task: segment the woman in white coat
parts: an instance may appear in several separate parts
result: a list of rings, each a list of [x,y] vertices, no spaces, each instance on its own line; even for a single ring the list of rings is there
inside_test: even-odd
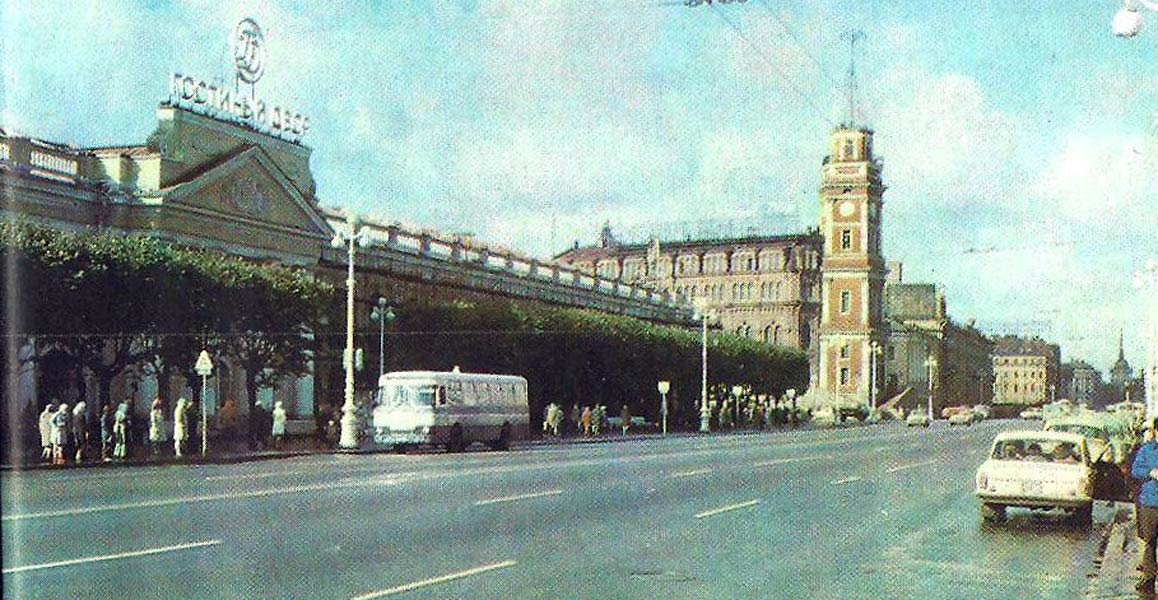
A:
[[[169,439],[165,427],[165,419],[161,400],[158,398],[153,401],[150,414],[150,420],[149,437],[152,447],[152,454],[156,456],[160,455],[162,445]]]
[[[128,413],[128,407],[126,403],[120,403],[114,417],[114,436],[116,441],[113,454],[115,458],[124,460],[127,456],[129,418]]]
[[[188,416],[187,416],[189,401],[185,398],[178,398],[174,411],[174,442],[175,456],[180,457],[183,455],[183,448],[189,435],[188,426]]]
[[[282,439],[285,435],[286,430],[287,414],[281,401],[276,401],[272,414],[272,420],[271,435],[273,439],[275,449],[280,450],[282,445]]]
[[[55,401],[48,404],[40,415],[38,423],[42,449],[42,453],[41,457],[43,461],[51,461],[53,449],[52,434],[52,423],[54,415],[57,409]]]

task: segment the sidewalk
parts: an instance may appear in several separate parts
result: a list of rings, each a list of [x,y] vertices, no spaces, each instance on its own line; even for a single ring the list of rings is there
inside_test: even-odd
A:
[[[54,465],[40,462],[32,462],[25,464],[0,464],[0,472],[12,472],[42,470],[59,470],[85,468],[101,468],[142,466],[204,464],[231,464],[321,454],[368,454],[388,452],[380,449],[347,451],[326,447],[301,447],[307,444],[292,444],[300,447],[281,451],[268,450],[233,452],[212,452],[203,458],[199,452],[193,452],[180,458],[169,455],[157,457],[137,457],[122,461],[92,461],[79,464]],[[629,432],[626,436],[617,431],[593,436],[574,436],[533,438],[516,442],[511,447],[518,448],[563,445],[603,444],[639,440],[663,439],[665,434],[652,430],[642,432]],[[809,425],[803,425],[794,429],[786,427],[762,430],[746,429],[732,429],[705,434],[697,431],[669,431],[666,437],[675,438],[731,436],[767,433],[783,433],[815,429]]]
[[[1118,599],[1153,598],[1153,595],[1141,594],[1134,590],[1134,584],[1138,581],[1139,573],[1135,568],[1139,563],[1140,546],[1135,531],[1135,520],[1133,505],[1120,505],[1112,525],[1108,531],[1104,541],[1105,545],[1099,560],[1100,566],[1087,587],[1086,598],[1099,600]]]

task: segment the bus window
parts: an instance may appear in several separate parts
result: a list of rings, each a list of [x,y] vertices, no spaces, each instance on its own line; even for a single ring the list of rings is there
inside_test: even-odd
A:
[[[435,406],[436,394],[436,388],[433,386],[423,386],[418,391],[418,404],[422,406]]]

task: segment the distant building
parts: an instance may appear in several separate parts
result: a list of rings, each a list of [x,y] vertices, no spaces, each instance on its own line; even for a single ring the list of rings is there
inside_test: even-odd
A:
[[[816,231],[793,235],[755,236],[731,239],[668,241],[655,240],[650,244],[619,244],[608,225],[604,225],[598,247],[576,247],[556,257],[556,261],[601,278],[648,284],[659,290],[670,292],[704,310],[714,310],[724,331],[775,345],[782,345],[808,351],[812,345],[820,307],[820,237]]]
[[[933,377],[933,401],[935,414],[944,406],[986,404],[992,401],[992,341],[972,325],[958,325],[948,317],[945,298],[938,293],[934,284],[904,284],[900,278],[901,269],[890,264],[890,282],[885,289],[885,313],[888,330],[888,341],[885,352],[886,378],[885,390],[887,396],[906,409],[921,408],[928,406],[929,378]]]
[[[1079,360],[1066,363],[1062,366],[1062,387],[1065,391],[1065,396],[1075,402],[1093,403],[1102,384],[1102,377],[1098,370],[1084,361]]]
[[[1040,406],[1052,401],[1056,397],[1060,364],[1060,347],[1037,338],[1026,339],[1013,336],[996,338],[993,359],[994,377],[994,404],[1003,404],[1029,406]]]
[[[1124,355],[1123,334],[1120,332],[1119,349],[1119,357],[1111,367],[1109,373],[1111,387],[1118,393],[1122,395],[1133,379],[1133,370]]]

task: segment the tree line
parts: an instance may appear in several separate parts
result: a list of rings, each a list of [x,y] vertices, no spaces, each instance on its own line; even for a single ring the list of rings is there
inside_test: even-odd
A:
[[[98,382],[99,404],[109,403],[112,379],[132,368],[157,377],[161,391],[175,374],[194,381],[193,367],[202,348],[214,356],[227,356],[244,371],[249,406],[256,401],[259,390],[308,373],[311,360],[319,353],[341,355],[345,323],[343,292],[307,270],[252,262],[210,251],[185,249],[153,238],[105,233],[70,233],[24,224],[0,224],[5,265],[1,272],[6,315],[5,376],[15,367],[10,352],[32,336],[42,350],[57,351]],[[532,417],[538,418],[551,401],[564,406],[604,404],[614,411],[627,402],[635,413],[658,419],[660,399],[655,384],[660,380],[671,381],[670,422],[691,427],[697,421],[700,390],[700,332],[692,328],[658,325],[634,318],[581,309],[494,298],[446,300],[400,299],[394,303],[397,319],[390,325],[385,353],[388,369],[448,370],[458,365],[463,371],[517,374],[528,378]],[[788,388],[804,389],[808,375],[807,357],[799,351],[712,330],[709,341],[709,379],[719,390],[742,384],[753,394],[780,394]],[[358,340],[371,358],[377,357],[377,330],[362,329]],[[358,373],[358,388],[366,390],[375,386],[376,368]],[[334,396],[317,404],[341,402]]]

